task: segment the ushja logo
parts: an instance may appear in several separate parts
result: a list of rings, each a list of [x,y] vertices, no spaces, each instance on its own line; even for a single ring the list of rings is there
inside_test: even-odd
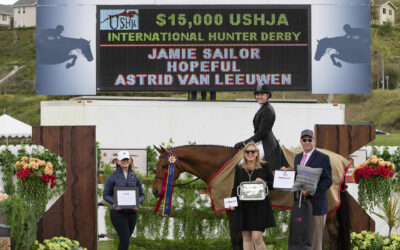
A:
[[[138,15],[137,11],[133,10],[124,10],[120,13],[114,14],[115,15],[110,15],[101,22],[102,23],[109,21],[109,27],[114,30],[126,30],[135,29],[137,28],[137,24],[135,19],[133,19],[134,16],[138,16]]]

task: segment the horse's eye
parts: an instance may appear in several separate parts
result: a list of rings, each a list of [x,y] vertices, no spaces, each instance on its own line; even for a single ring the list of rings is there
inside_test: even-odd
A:
[[[162,168],[166,169],[167,167],[168,169],[168,165],[163,165]]]

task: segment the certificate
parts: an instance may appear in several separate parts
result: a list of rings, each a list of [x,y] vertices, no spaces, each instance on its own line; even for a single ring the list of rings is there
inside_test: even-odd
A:
[[[295,176],[295,171],[280,171],[276,170],[275,173],[274,179],[273,188],[278,189],[290,189],[293,187]]]
[[[130,209],[139,206],[138,202],[139,198],[139,187],[114,187],[114,201],[115,207],[119,207],[123,209]]]
[[[225,208],[236,207],[238,206],[237,197],[232,197],[230,198],[225,198],[224,201]]]

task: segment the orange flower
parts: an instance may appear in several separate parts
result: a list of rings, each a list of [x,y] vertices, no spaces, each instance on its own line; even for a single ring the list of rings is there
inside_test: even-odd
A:
[[[357,170],[359,168],[364,168],[365,166],[365,164],[364,163],[360,163],[358,167],[357,166]]]
[[[28,163],[24,163],[26,164],[23,164],[23,168],[26,169],[30,168],[29,167]]]
[[[52,169],[53,169],[53,166],[51,162],[47,162],[47,163],[46,167]]]
[[[52,175],[53,171],[53,170],[48,167],[45,167],[44,172],[45,175]]]
[[[23,162],[28,161],[28,157],[24,156],[21,158],[21,161],[25,161]]]
[[[30,162],[29,165],[30,168],[38,169],[39,166],[38,163],[34,162]]]
[[[377,158],[373,158],[372,160],[371,158],[371,163],[374,164],[375,164],[379,161],[378,160]]]
[[[37,160],[39,161],[37,162],[39,166],[41,166],[45,167],[46,166],[46,162],[41,160]]]
[[[395,169],[395,164],[392,163],[391,168],[392,171],[396,170]]]
[[[378,164],[380,166],[385,166],[385,161],[382,160],[384,159],[380,160],[379,159]],[[380,157],[380,159],[381,159],[381,158]]]
[[[15,164],[16,169],[17,168],[21,166],[21,164],[18,160]]]

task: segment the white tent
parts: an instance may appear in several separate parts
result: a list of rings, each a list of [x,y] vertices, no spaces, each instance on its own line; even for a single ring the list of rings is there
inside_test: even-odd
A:
[[[3,114],[0,118],[0,137],[4,138],[5,136],[7,139],[7,145],[8,143],[8,138],[11,137],[23,138],[23,137],[27,138],[32,136],[32,128],[31,126],[12,117],[6,114]]]

